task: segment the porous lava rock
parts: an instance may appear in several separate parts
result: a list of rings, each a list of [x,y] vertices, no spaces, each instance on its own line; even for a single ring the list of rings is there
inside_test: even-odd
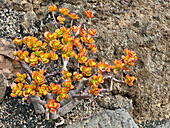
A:
[[[138,57],[138,60],[135,66],[130,73],[130,75],[134,75],[136,78],[134,86],[130,87],[115,83],[113,89],[112,93],[128,97],[133,100],[134,109],[132,116],[137,123],[141,123],[143,121],[152,119],[153,120],[169,118],[170,114],[170,104],[169,100],[170,94],[170,88],[169,84],[170,76],[169,64],[170,48],[169,42],[170,40],[170,30],[168,27],[170,23],[169,3],[168,0],[142,0],[138,1],[132,0],[118,0],[114,1],[110,0],[75,0],[77,1],[70,0],[52,1],[36,0],[36,2],[32,0],[3,0],[0,4],[0,12],[11,9],[10,11],[14,11],[19,14],[24,13],[23,20],[20,24],[21,32],[18,34],[27,35],[42,35],[43,32],[56,30],[49,12],[47,10],[49,5],[54,4],[58,5],[58,7],[66,7],[72,12],[79,12],[81,15],[83,11],[88,9],[92,10],[94,17],[87,26],[97,29],[97,33],[95,38],[97,49],[97,53],[93,55],[88,55],[99,61],[104,60],[112,64],[113,59],[120,58],[123,52],[123,49],[127,48],[136,52]],[[102,86],[109,87],[109,81]],[[11,26],[10,30],[13,31],[16,26]],[[8,12],[7,12],[3,18],[8,17]],[[25,4],[29,9],[23,7]],[[11,36],[15,36],[17,34],[11,34]],[[4,34],[6,38],[8,36]]]

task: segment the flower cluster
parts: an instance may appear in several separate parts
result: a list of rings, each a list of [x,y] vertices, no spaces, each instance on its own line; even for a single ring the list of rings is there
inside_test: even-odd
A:
[[[90,88],[89,93],[92,93],[97,96],[98,94],[99,91],[100,93],[100,89],[98,87],[99,84],[105,82],[103,81],[103,77],[100,73],[98,76],[94,75],[90,78],[89,79],[89,85],[91,86],[91,90]]]
[[[45,76],[42,74],[44,74],[44,70],[40,70],[39,72],[37,71],[33,71],[32,76],[33,81],[31,82],[34,84],[40,85],[44,83],[45,81]]]
[[[23,90],[22,92],[23,86],[23,84],[21,83],[15,84],[17,83],[12,83],[11,86],[12,91],[11,95],[12,97],[16,97],[17,95],[22,97],[23,95]]]
[[[126,76],[125,83],[129,85],[130,86],[131,86],[133,85],[133,81],[136,79],[132,76],[130,77],[128,73]]]
[[[20,50],[16,51],[13,53],[13,55],[18,57],[17,60],[20,61],[24,61],[24,60],[29,54],[29,52],[28,51],[24,51],[24,52]]]
[[[83,77],[83,75],[78,73],[79,72],[74,72],[73,75],[74,75],[73,80],[76,81],[81,81],[82,77]]]
[[[126,56],[122,56],[122,58],[125,64],[128,65],[134,66],[134,63],[136,63],[137,57],[136,58],[136,53],[133,51],[131,51],[127,49],[124,50],[125,54],[128,54]]]
[[[15,82],[21,83],[19,82],[24,83],[25,81],[26,76],[27,77],[26,73],[22,74],[21,75],[18,71],[16,74],[17,78],[16,77]]]
[[[55,100],[51,99],[48,101],[48,104],[45,104],[45,106],[48,110],[49,108],[51,113],[55,113],[56,109],[60,108],[60,104],[55,102]]]
[[[56,5],[51,5],[49,8],[49,12],[51,12],[57,27],[53,33],[49,32],[48,31],[44,33],[44,41],[39,40],[35,37],[31,36],[27,36],[22,39],[15,38],[13,42],[19,50],[14,52],[13,54],[19,62],[23,62],[25,63],[20,63],[25,70],[26,71],[22,74],[18,72],[16,75],[15,81],[11,85],[12,92],[11,95],[13,97],[19,96],[23,98],[23,100],[30,99],[37,96],[40,98],[36,100],[40,103],[53,114],[60,108],[61,104],[62,108],[66,101],[68,102],[72,100],[74,96],[73,94],[77,95],[79,94],[81,95],[83,91],[90,96],[96,96],[100,93],[101,87],[100,85],[104,82],[105,76],[110,75],[109,79],[110,78],[121,73],[121,78],[123,71],[129,71],[129,67],[135,65],[137,58],[135,52],[130,50],[126,49],[124,51],[126,55],[121,56],[122,60],[115,59],[112,66],[107,62],[95,62],[96,59],[88,58],[88,51],[95,54],[97,49],[95,44],[94,37],[96,33],[96,29],[88,29],[85,24],[88,20],[94,16],[90,10],[84,11],[86,17],[84,21],[77,25],[73,21],[80,18],[77,13],[72,13],[67,9],[63,7],[58,10]],[[113,80],[132,86],[135,78],[129,74],[120,80],[114,79]],[[66,16],[71,20],[71,25],[67,28],[65,24]],[[72,69],[67,68],[73,59],[74,60]],[[55,11],[59,11],[59,14],[56,21],[54,13]],[[53,62],[55,66],[54,70],[50,67],[52,66],[51,62]]]
[[[47,90],[47,85],[46,84],[42,84],[39,86],[37,86],[36,91],[37,91],[37,95],[40,97],[42,97],[42,95],[47,95],[48,91]]]
[[[24,92],[24,96],[27,97],[29,96],[29,94],[33,96],[36,94],[36,90],[34,89],[36,89],[36,85],[34,84],[29,84],[31,85],[26,84],[24,85],[25,91]]]
[[[56,92],[60,90],[60,85],[58,84],[50,83],[50,84],[47,89],[47,91],[52,93],[53,94],[58,93]]]

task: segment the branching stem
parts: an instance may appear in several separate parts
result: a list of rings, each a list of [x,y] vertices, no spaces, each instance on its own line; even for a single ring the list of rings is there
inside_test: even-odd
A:
[[[52,14],[54,22],[57,26],[57,28],[60,28],[60,24],[56,21],[54,14],[54,12],[52,12]]]

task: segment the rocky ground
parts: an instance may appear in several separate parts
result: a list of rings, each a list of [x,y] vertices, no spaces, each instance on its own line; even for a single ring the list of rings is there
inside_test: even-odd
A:
[[[51,1],[43,0],[0,0],[0,37],[8,40],[11,44],[14,37],[22,38],[27,35],[32,35],[37,37],[41,37],[43,32],[48,31],[54,31],[55,27],[51,16],[47,9],[49,5],[54,4],[58,5],[58,7],[66,7],[72,12],[76,11],[81,16],[84,10],[89,9],[93,11],[94,17],[91,24],[87,24],[87,26],[94,26],[97,30],[97,34],[95,38],[96,44],[98,51],[93,57],[98,61],[103,60],[108,61],[110,64],[116,58],[120,58],[124,48],[128,48],[134,50],[137,54],[138,60],[136,65],[130,74],[134,75],[136,77],[136,81],[133,87],[123,86],[114,82],[114,87],[111,95],[120,95],[133,101],[133,109],[130,113],[137,124],[142,124],[142,128],[146,123],[146,126],[154,127],[159,123],[163,123],[170,118],[170,80],[170,69],[169,71],[170,63],[170,47],[169,43],[170,39],[170,30],[169,25],[170,23],[169,0],[142,0],[138,1],[132,0],[118,0],[114,1],[110,0],[87,0],[83,1],[79,0],[75,1],[71,0],[55,0]],[[30,126],[28,124],[32,124],[31,121],[37,121],[36,125],[43,123],[45,128],[45,121],[39,121],[44,117],[35,116],[30,106],[22,102],[18,99],[13,99],[9,97],[9,94],[6,94],[5,99],[1,106],[1,121],[9,127],[12,123],[15,127],[18,120],[18,126]],[[109,84],[108,80],[103,86],[107,88]],[[21,120],[25,119],[25,123]],[[156,122],[155,120],[161,120]],[[12,112],[14,112],[12,116]]]
[[[0,128],[43,128],[50,128],[54,127],[54,122],[58,121],[56,120],[55,119],[53,123],[52,121],[49,121],[45,120],[45,115],[36,115],[33,109],[33,105],[22,101],[21,98],[13,98],[10,96],[10,92],[11,92],[10,88],[7,88],[7,89],[4,101],[3,102],[0,107]],[[88,117],[96,114],[97,113],[101,112],[103,109],[96,105],[98,104],[95,102],[90,103],[87,99],[84,105],[83,102],[79,104],[79,106],[71,111],[71,112],[64,116],[65,122],[61,127],[62,128],[75,122],[79,122],[83,120],[83,119],[87,119]]]
[[[114,96],[110,102],[112,103],[109,110],[107,103],[103,103],[102,107],[100,101],[100,105],[96,102],[94,101],[86,100],[82,102],[75,108],[70,112],[64,116],[65,121],[63,125],[59,126],[59,128],[74,128],[72,127],[79,128],[97,128],[95,127],[104,128],[104,127],[111,128],[117,128],[118,125],[121,128],[154,128],[169,128],[170,124],[169,125],[169,120],[165,120],[165,119],[158,121],[160,120],[154,121],[156,120],[148,120],[138,125],[137,125],[129,114],[127,110],[130,110],[132,106],[131,101],[119,96],[116,97],[122,98],[125,102],[119,103],[122,101],[117,102],[113,99],[117,99]],[[22,101],[21,98],[13,98],[10,96],[10,92],[11,92],[10,88],[7,88],[6,94],[3,101],[0,106],[0,128],[51,128],[55,126],[55,122],[61,122],[57,120],[51,121],[45,120],[45,115],[36,115],[33,109],[33,105]],[[124,104],[125,105],[120,105],[120,104]]]

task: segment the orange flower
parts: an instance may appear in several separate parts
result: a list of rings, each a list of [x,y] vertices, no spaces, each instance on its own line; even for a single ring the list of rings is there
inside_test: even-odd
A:
[[[37,87],[36,90],[38,91],[37,94],[39,97],[42,97],[42,95],[47,95],[48,91],[47,90],[47,85],[43,84],[42,85]]]
[[[83,29],[81,29],[79,34],[80,36],[84,36],[87,35],[86,31]]]
[[[52,94],[55,94],[59,89],[60,91],[61,86],[58,84],[55,85],[54,83],[50,83],[50,87],[49,85],[47,89],[48,92],[52,92]]]
[[[63,86],[64,86],[68,89],[74,89],[74,86],[72,85],[72,81],[73,80],[69,79],[68,80],[63,82],[62,85]]]
[[[94,43],[94,41],[90,34],[87,35],[82,37],[81,36],[81,40],[84,42],[88,44]]]
[[[12,92],[11,95],[12,97],[16,97],[17,95],[21,97],[23,96],[23,90],[22,92],[23,84],[21,83],[17,83],[19,84],[13,83],[11,85]]]
[[[18,82],[24,83],[27,76],[26,73],[21,74],[18,72],[16,73],[17,79],[16,77],[15,82],[17,82],[20,83]]]
[[[70,33],[70,29],[68,29],[65,27],[60,27],[60,29],[56,29],[55,33],[57,34],[57,38],[59,38],[68,33],[69,35]]]
[[[82,72],[83,76],[91,76],[91,72],[92,68],[84,66],[81,66],[80,69]]]
[[[79,46],[79,51],[80,53],[84,53],[84,55],[87,51],[85,48],[84,49],[82,45]]]
[[[69,10],[63,7],[60,9],[59,8],[60,13],[62,13],[64,15],[68,15],[69,11]]]
[[[31,84],[29,85],[25,84],[24,86],[25,90],[23,94],[24,94],[25,97],[28,97],[30,93],[33,97],[35,94],[36,85],[35,84]]]
[[[51,99],[48,101],[48,104],[45,104],[45,108],[50,109],[51,114],[52,113],[55,113],[56,109],[59,109],[60,108],[60,104],[55,102],[55,100]]]
[[[75,56],[75,52],[74,52],[72,43],[70,43],[68,44],[63,46],[63,48],[61,50],[62,54],[63,52],[62,57],[64,58],[67,60],[67,56],[68,57],[74,57]],[[66,57],[66,58],[65,58],[65,57]]]
[[[85,63],[87,59],[86,54],[84,53],[79,53],[79,54],[74,57],[78,60],[79,63]]]
[[[62,78],[63,80],[68,79],[66,80],[71,79],[72,74],[68,71],[64,70],[62,70],[63,77]]]
[[[50,32],[45,32],[44,34],[45,42],[49,42],[55,40],[57,37],[57,33],[54,32],[52,35]]]
[[[109,69],[111,69],[111,65],[108,64],[108,62],[103,63],[100,61],[97,66],[98,70],[98,73],[102,74],[104,70],[105,71],[106,70],[108,72],[112,71]]]
[[[38,59],[37,55],[36,57],[34,53],[31,53],[30,57],[25,58],[25,62],[29,63],[30,66],[36,66],[34,65],[39,63],[37,62],[42,59]]]
[[[135,79],[132,75],[130,78],[129,74],[127,74],[125,79],[125,83],[129,85],[130,86],[134,85],[133,84],[133,82]]]
[[[136,58],[136,53],[133,51],[131,51],[126,48],[124,51],[127,55],[125,57],[123,54],[122,58],[125,64],[128,65],[134,66],[134,63],[136,63],[137,57]]]
[[[94,36],[96,33],[96,29],[91,29],[93,30],[88,29],[88,33],[92,36]]]
[[[93,59],[89,59],[85,64],[87,66],[92,68],[96,67],[96,64]]]
[[[74,37],[73,36],[69,36],[70,34],[71,33],[66,33],[63,35],[62,42],[62,43],[66,45],[73,41],[74,41]]]
[[[96,48],[95,44],[88,44],[88,46],[91,50],[92,53],[96,53],[97,48]]]
[[[32,83],[36,85],[36,84],[39,85],[43,84],[45,82],[45,78],[44,74],[43,76],[44,72],[43,70],[38,71],[40,72],[37,71],[33,71],[32,75],[32,79],[33,79]]]
[[[58,21],[59,19],[60,24],[64,24],[65,18],[65,17],[58,16],[57,19]]]
[[[49,7],[49,12],[57,11],[58,10],[56,6],[57,5],[52,5],[50,6]]]
[[[104,82],[103,77],[100,73],[98,76],[94,75],[93,76],[89,78],[89,83],[87,84],[92,85],[94,85],[92,86],[98,87],[99,84]]]
[[[81,39],[78,38],[74,39],[74,44],[77,48],[78,47],[81,45],[80,40]]]
[[[77,13],[70,13],[68,16],[73,19],[79,19],[78,15],[75,14]]]
[[[40,49],[38,48],[42,46],[42,41],[37,41],[39,40],[35,37],[31,36],[25,36],[23,39],[23,43],[26,44],[27,44],[27,45],[30,49],[34,51],[38,51]]]
[[[29,52],[27,51],[22,52],[21,50],[17,50],[19,51],[15,51],[13,54],[14,56],[18,56],[17,60],[19,61],[23,60],[22,61],[29,55]]]
[[[52,40],[54,41],[50,41],[50,45],[53,50],[56,51],[59,49],[61,49],[63,46],[60,42],[59,40]]]
[[[52,49],[49,54],[49,58],[50,56],[51,60],[53,60],[53,61],[58,59],[58,55],[54,52],[53,51]]]
[[[124,63],[121,62],[123,61],[115,59],[115,61],[113,61],[113,64],[116,66],[112,66],[113,72],[115,74],[117,74],[117,72],[119,69],[123,69],[124,67]]]
[[[18,45],[22,45],[22,40],[17,38],[15,38],[13,42],[13,43]]]
[[[93,17],[93,15],[91,11],[89,10],[85,11],[84,12],[88,18],[89,18]]]
[[[80,27],[78,27],[74,25],[75,26],[70,27],[71,31],[72,30],[75,34],[79,28]]]
[[[92,85],[90,90],[87,91],[90,93],[91,93],[96,96],[99,94],[97,93],[101,91],[100,90],[99,88],[94,86],[95,85]]]
[[[65,87],[62,87],[60,91],[59,89],[57,92],[58,96],[57,96],[56,100],[59,102],[64,99],[69,99],[69,97],[67,93],[68,93],[69,89]]]
[[[114,63],[113,64],[117,67],[115,68],[123,69],[124,64],[123,64],[121,60],[114,59],[116,60],[112,62]]]
[[[78,74],[78,72],[74,72],[73,75],[74,75],[73,80],[76,81],[81,81],[81,78],[84,76],[82,74]]]

